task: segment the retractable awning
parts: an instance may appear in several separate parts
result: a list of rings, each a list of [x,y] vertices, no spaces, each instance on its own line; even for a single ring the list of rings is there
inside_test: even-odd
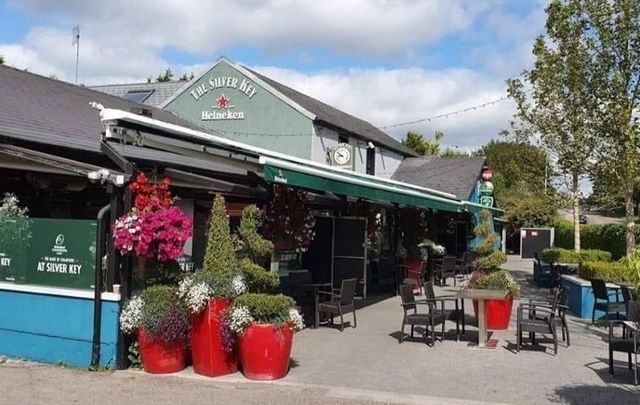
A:
[[[385,184],[335,171],[328,169],[322,170],[312,167],[262,156],[259,162],[264,165],[263,170],[264,179],[270,182],[323,191],[328,191],[339,194],[376,201],[394,203],[453,212],[461,212],[465,210],[462,202],[419,192],[403,186],[390,183]]]
[[[478,212],[487,207],[474,203],[457,199],[453,194],[392,180],[346,170],[241,143],[209,132],[199,131],[124,111],[104,108],[100,113],[106,128],[106,139],[125,141],[128,137],[116,128],[122,127],[134,130],[139,136],[135,138],[139,144],[144,144],[147,137],[153,148],[175,151],[187,151],[192,154],[197,153],[200,158],[211,159],[224,159],[253,164],[262,172],[265,181],[376,201],[454,212]],[[502,210],[490,208],[495,217],[501,215]],[[223,150],[225,155],[220,154]]]

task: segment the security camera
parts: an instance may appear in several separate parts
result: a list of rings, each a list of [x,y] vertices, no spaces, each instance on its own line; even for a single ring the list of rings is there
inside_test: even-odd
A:
[[[375,146],[370,140],[367,144],[367,148],[371,149],[375,149]]]

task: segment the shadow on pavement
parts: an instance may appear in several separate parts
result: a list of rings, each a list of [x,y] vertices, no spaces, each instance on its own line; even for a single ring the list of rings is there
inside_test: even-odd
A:
[[[551,402],[556,403],[562,403],[579,405],[598,404],[614,404],[618,405],[627,404],[636,404],[640,403],[640,393],[637,389],[614,386],[576,385],[558,387],[554,390],[554,394],[550,395],[547,399]]]

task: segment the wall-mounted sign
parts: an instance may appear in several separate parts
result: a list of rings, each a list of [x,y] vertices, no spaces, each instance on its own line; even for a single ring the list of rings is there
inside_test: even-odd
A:
[[[333,166],[342,168],[350,170],[354,170],[354,163],[353,148],[350,144],[344,143],[339,143],[336,147],[329,150],[329,163]]]
[[[211,97],[203,98],[207,93],[225,89],[235,89],[249,99],[253,98],[257,92],[256,87],[249,79],[230,76],[212,76],[208,80],[201,83],[189,92],[195,103],[202,101],[211,101]],[[214,93],[215,100],[215,104],[210,106],[205,110],[201,110],[201,121],[209,121],[243,120],[246,117],[244,111],[238,111],[230,96],[223,91],[219,93]],[[237,94],[235,91],[231,93]]]
[[[494,203],[494,198],[491,196],[481,196],[480,199],[480,204],[486,207],[493,207]]]
[[[481,196],[492,196],[494,192],[494,188],[493,184],[489,181],[485,181],[480,184],[479,188],[479,192]]]

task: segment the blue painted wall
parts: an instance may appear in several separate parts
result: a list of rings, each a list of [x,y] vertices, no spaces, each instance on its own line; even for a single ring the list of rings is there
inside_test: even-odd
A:
[[[61,362],[77,367],[86,367],[90,366],[93,329],[93,300],[89,299],[0,290],[0,354],[41,362],[53,363]],[[118,328],[119,302],[103,301],[101,337],[101,365],[115,367]]]

